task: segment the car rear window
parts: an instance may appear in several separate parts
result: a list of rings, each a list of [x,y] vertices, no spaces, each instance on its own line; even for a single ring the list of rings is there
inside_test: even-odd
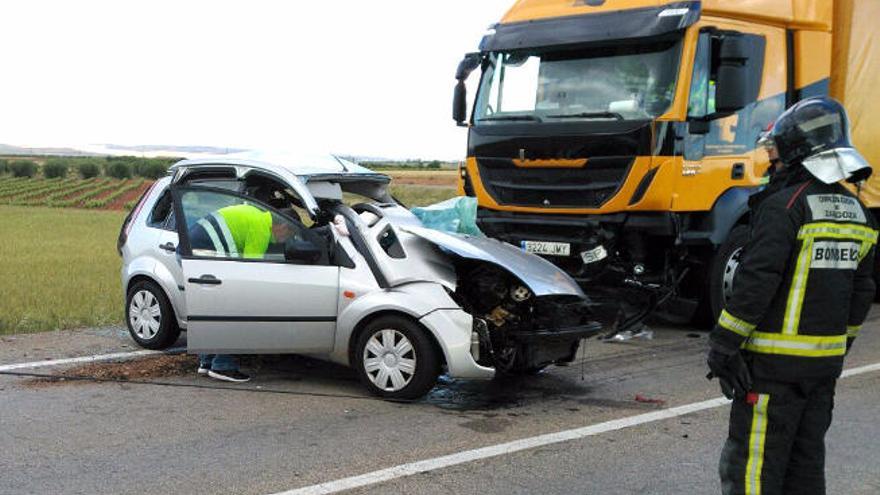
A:
[[[148,226],[168,230],[175,230],[174,216],[172,207],[173,203],[170,191],[166,190],[158,200],[153,208],[147,221]]]

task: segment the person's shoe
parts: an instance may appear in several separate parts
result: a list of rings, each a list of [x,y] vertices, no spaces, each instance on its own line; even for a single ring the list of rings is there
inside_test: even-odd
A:
[[[207,375],[210,371],[210,366],[208,365],[204,365],[200,364],[197,370],[198,375]]]
[[[250,376],[242,373],[238,370],[231,370],[221,371],[209,370],[206,374],[210,377],[219,380],[239,383],[246,382],[250,380]]]

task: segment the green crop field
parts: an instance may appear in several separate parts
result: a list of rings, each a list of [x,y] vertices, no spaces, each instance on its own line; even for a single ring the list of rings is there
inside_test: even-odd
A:
[[[120,259],[115,249],[115,241],[125,214],[120,211],[100,211],[19,206],[0,206],[0,278],[0,334],[103,325],[122,322],[122,299],[119,279]]]
[[[57,178],[50,179],[1,177],[0,182],[0,205],[31,206],[72,207],[103,209],[122,209],[126,203],[136,199],[153,181],[144,178],[130,179],[96,178],[89,179]]]

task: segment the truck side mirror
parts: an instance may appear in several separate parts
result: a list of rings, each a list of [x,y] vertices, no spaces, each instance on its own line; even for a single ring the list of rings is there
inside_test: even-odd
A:
[[[754,36],[748,36],[738,33],[731,33],[723,36],[719,41],[715,103],[715,112],[720,113],[733,113],[740,110],[757,99],[763,65],[763,43],[760,43],[760,51],[756,50],[757,46],[756,39],[764,40]],[[753,72],[757,70],[758,78]]]
[[[474,70],[479,67],[482,61],[482,55],[479,53],[467,53],[459,64],[456,71],[455,77],[457,81],[454,92],[453,105],[453,120],[460,126],[466,126],[465,122],[467,119],[467,93],[465,81]]]
[[[454,91],[453,106],[453,120],[460,126],[466,126],[467,114],[467,92],[465,83],[463,80],[459,80],[456,84]]]

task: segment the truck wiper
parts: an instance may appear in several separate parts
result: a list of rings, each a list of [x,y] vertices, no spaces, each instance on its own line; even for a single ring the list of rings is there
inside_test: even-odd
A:
[[[624,120],[624,117],[620,113],[607,111],[601,111],[599,112],[586,112],[571,114],[564,114],[548,115],[545,117],[552,118],[613,118],[619,120]]]
[[[496,116],[481,118],[477,119],[477,121],[528,121],[543,122],[539,117],[531,115],[510,115],[508,116]]]

